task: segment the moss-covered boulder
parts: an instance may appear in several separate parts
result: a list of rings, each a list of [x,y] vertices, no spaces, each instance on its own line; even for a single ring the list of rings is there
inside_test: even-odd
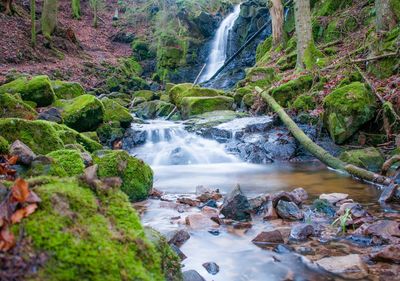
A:
[[[15,96],[6,93],[4,94],[0,94],[0,118],[20,118],[27,119],[31,120],[36,118],[37,117],[37,113],[31,106],[19,99]]]
[[[234,100],[233,98],[224,96],[216,96],[212,97],[186,97],[182,99],[181,110],[182,118],[186,119],[192,116],[208,112],[219,110],[230,110],[233,108]]]
[[[49,76],[41,75],[40,76],[28,77],[23,76],[15,80],[4,85],[0,86],[0,94],[6,93],[15,94],[19,93],[24,101],[31,101],[35,103],[39,106],[47,106],[53,103],[56,97],[52,87],[51,82],[48,77]]]
[[[101,100],[104,106],[105,111],[104,112],[104,122],[115,121],[121,122],[120,123],[121,127],[126,128],[128,128],[133,120],[133,118],[127,109],[115,101],[111,99],[106,98],[106,99]]]
[[[247,108],[251,108],[253,105],[255,101],[256,96],[252,93],[250,93],[245,95],[244,95],[242,100],[243,106],[244,104]]]
[[[240,105],[244,96],[248,94],[252,94],[253,92],[253,90],[248,87],[243,87],[236,89],[234,92],[233,97],[236,104]]]
[[[310,95],[305,94],[298,96],[293,103],[292,107],[297,110],[300,111],[306,111],[314,109],[316,106],[316,104],[312,96]]]
[[[257,86],[262,88],[266,88],[270,87],[273,82],[279,78],[277,74],[277,70],[273,68],[269,67],[255,67],[248,70],[246,76],[246,81],[249,87],[255,87]]]
[[[156,96],[154,92],[149,90],[138,90],[140,91],[136,91],[132,94],[133,98],[137,99],[138,98],[142,98],[146,101],[150,101],[156,98],[154,97]]]
[[[24,220],[24,233],[31,242],[32,250],[38,253],[44,253],[46,257],[44,264],[38,268],[32,279],[45,281],[56,280],[114,280],[119,281],[128,280],[159,281],[165,280],[170,273],[176,272],[177,278],[172,280],[181,280],[178,257],[168,250],[168,256],[163,252],[159,252],[159,248],[149,241],[142,226],[138,215],[124,193],[115,189],[108,192],[97,192],[79,183],[76,179],[68,178],[59,179],[47,177],[45,183],[36,187],[35,191],[42,200],[38,208],[34,213]],[[19,228],[15,226],[14,231],[18,234]]]
[[[347,140],[351,136],[364,124],[373,118],[376,110],[376,103],[374,95],[367,89],[365,85],[359,82],[355,82],[348,85],[337,89],[325,97],[323,104],[324,110],[324,123],[330,134],[332,139],[337,143],[340,144]]]
[[[381,152],[377,148],[371,147],[370,148],[353,150],[345,151],[340,155],[340,159],[343,161],[357,166],[374,172],[380,172],[380,171],[385,160]]]
[[[101,143],[107,146],[111,147],[114,142],[123,138],[125,130],[121,127],[119,122],[109,122],[104,124],[102,124],[98,129],[97,127],[96,133]]]
[[[31,121],[15,118],[6,118],[4,119],[0,119],[0,130],[1,134],[10,144],[16,140],[20,140],[32,149],[37,154],[46,154],[56,150],[63,149],[66,144],[73,144],[78,143],[84,146],[90,152],[103,148],[100,144],[92,140],[72,129],[64,125],[58,124],[51,122],[40,120]]]
[[[9,152],[9,147],[10,147],[9,143],[5,138],[0,135],[0,155],[3,154],[8,154]]]
[[[224,95],[224,92],[218,90],[205,88],[201,88],[197,86],[193,86],[192,84],[185,83],[187,84],[179,84],[175,86],[169,91],[169,95],[172,102],[180,108],[182,101],[185,97],[213,97],[217,96]]]
[[[62,115],[64,119],[64,123],[68,126],[80,132],[88,131],[92,131],[96,129],[104,120],[104,107],[100,100],[95,97],[91,95],[82,95],[71,100],[60,100],[55,103],[55,105],[63,110]]]
[[[270,93],[278,103],[282,106],[288,106],[299,94],[303,94],[307,92],[312,87],[313,81],[313,75],[304,75],[292,80],[272,89]]]
[[[60,150],[54,151],[46,155],[49,157],[55,160],[57,164],[63,168],[67,175],[68,176],[73,176],[82,174],[85,168],[85,166],[82,158],[80,153],[76,150],[68,149],[64,149]]]
[[[133,108],[132,112],[134,112],[139,118],[148,119],[152,119],[160,117],[166,117],[172,112],[175,107],[173,104],[159,100],[154,100],[156,101],[151,101],[142,103]]]
[[[55,94],[58,99],[72,99],[82,95],[86,94],[85,90],[84,89],[80,84],[76,82],[72,82],[56,80],[57,81],[52,81],[51,84],[53,88]]]
[[[120,177],[123,182],[121,188],[128,196],[131,201],[139,201],[145,199],[148,195],[153,183],[153,173],[150,167],[141,160],[129,155],[126,151],[120,150],[104,150],[94,154],[94,161],[98,166],[98,175],[100,178],[111,177]]]

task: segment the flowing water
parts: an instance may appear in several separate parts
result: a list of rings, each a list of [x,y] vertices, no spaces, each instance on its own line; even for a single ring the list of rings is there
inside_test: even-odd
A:
[[[199,80],[199,83],[209,80],[218,70],[224,63],[227,57],[228,43],[229,34],[234,25],[234,24],[240,13],[240,5],[236,5],[233,12],[226,17],[222,22],[219,27],[212,42],[211,51],[208,58],[206,62],[207,64],[203,74],[202,75]]]

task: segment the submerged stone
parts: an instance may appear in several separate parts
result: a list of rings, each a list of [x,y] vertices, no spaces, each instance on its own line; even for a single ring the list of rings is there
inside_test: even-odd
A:
[[[279,217],[290,220],[299,220],[303,219],[304,215],[304,214],[294,202],[291,202],[283,200],[279,200],[277,205],[276,207],[276,211]]]
[[[241,221],[246,221],[251,220],[251,207],[249,202],[246,196],[241,192],[240,186],[236,186],[232,191],[225,199],[220,211],[227,219],[231,219]]]
[[[208,263],[204,263],[203,266],[207,271],[209,273],[213,275],[216,275],[219,271],[219,266],[214,262],[206,262]]]

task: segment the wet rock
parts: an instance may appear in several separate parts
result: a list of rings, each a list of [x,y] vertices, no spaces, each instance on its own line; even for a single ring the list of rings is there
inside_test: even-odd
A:
[[[258,234],[252,241],[256,245],[261,247],[266,246],[273,244],[284,243],[284,240],[280,231],[276,230],[271,230],[273,231],[264,231]]]
[[[297,205],[301,205],[302,203],[308,199],[308,194],[304,188],[298,187],[299,188],[295,188],[293,191],[289,192],[294,196],[294,201]]]
[[[147,132],[144,130],[137,130],[130,128],[125,131],[125,132],[123,140],[123,149],[128,150],[133,148],[138,145],[143,144],[146,142],[147,138]]]
[[[316,261],[317,265],[330,272],[338,275],[343,278],[352,279],[360,279],[364,278],[368,276],[368,272],[366,266],[363,262],[361,258],[358,254],[349,254],[351,255],[343,256],[327,257]]]
[[[177,254],[181,261],[185,260],[187,257],[176,245],[172,244],[171,246],[170,244],[171,249]]]
[[[171,244],[176,245],[174,246],[181,247],[189,238],[190,240],[190,234],[185,230],[179,230],[168,236],[173,236],[169,239],[168,243]]]
[[[210,200],[209,200],[200,207],[202,208],[208,206],[208,207],[217,208],[218,206],[216,201],[212,199]]]
[[[273,205],[273,201],[271,200],[269,200],[265,205],[265,211],[263,219],[266,220],[273,220],[278,218],[278,215]]]
[[[238,184],[236,187],[225,199],[221,209],[221,214],[223,214],[227,219],[231,219],[241,221],[247,221],[252,219],[250,214],[251,208],[247,198],[242,192]]]
[[[312,210],[319,211],[317,212],[323,213],[331,217],[333,217],[334,216],[336,212],[333,206],[328,200],[324,199],[315,199],[312,205]]]
[[[277,205],[276,207],[276,211],[279,217],[283,219],[294,220],[299,220],[303,219],[304,215],[304,214],[294,202],[290,202],[283,200],[279,200]]]
[[[200,202],[197,200],[195,200],[190,198],[184,197],[180,197],[182,198],[178,198],[177,201],[179,203],[187,205],[194,207],[196,207],[200,205]]]
[[[193,270],[188,270],[190,271],[185,271],[181,274],[183,274],[183,281],[206,281],[197,271]]]
[[[297,205],[301,204],[301,201],[299,201],[299,198],[295,197],[291,192],[281,191],[280,192],[274,193],[271,197],[272,203],[273,201],[273,206],[276,207],[278,203],[278,201],[282,199],[283,200],[291,202],[293,202]]]
[[[232,222],[234,223],[232,225],[234,229],[248,229],[252,227],[252,223],[250,222]]]
[[[203,266],[207,271],[209,273],[213,275],[216,275],[219,271],[219,266],[214,262],[206,262],[208,263],[204,263]]]
[[[11,145],[10,150],[10,155],[19,157],[18,158],[17,163],[29,166],[36,157],[35,153],[26,145],[22,142],[18,140],[17,140]]]
[[[208,232],[213,235],[216,236],[218,236],[220,233],[220,231],[216,229],[211,229],[213,230],[209,230]]]
[[[149,196],[150,198],[159,199],[162,197],[163,193],[163,192],[155,188],[152,188],[150,191]]]
[[[357,229],[354,233],[356,235],[364,235],[369,236],[374,238],[373,242],[376,244],[385,243],[393,243],[395,244],[400,243],[400,223],[395,221],[387,220],[382,220],[370,224],[366,223]]]
[[[253,212],[257,213],[262,210],[263,205],[267,202],[270,197],[270,195],[268,194],[264,194],[253,198],[248,199],[250,206]]]
[[[282,130],[272,130],[269,132],[267,141],[264,143],[263,147],[264,149],[271,159],[276,160],[280,160],[282,161],[289,160],[294,157],[297,147],[296,141],[287,131],[283,129]]]
[[[212,200],[217,201],[222,198],[222,194],[218,193],[220,192],[213,191],[211,192],[206,192],[198,196],[197,197],[198,200],[203,203]]]
[[[300,224],[293,226],[290,233],[290,239],[302,241],[307,240],[307,238],[314,235],[314,227],[310,224]]]
[[[387,203],[393,201],[397,201],[396,194],[399,188],[398,189],[398,185],[392,184],[390,184],[384,188],[381,195],[379,199],[379,202],[383,203]]]
[[[201,213],[205,215],[210,218],[214,217],[218,217],[219,213],[218,209],[206,206],[202,208]]]
[[[329,202],[334,205],[338,202],[342,200],[347,199],[349,195],[344,193],[331,193],[329,194],[321,194],[319,198],[323,200],[324,199],[328,201]]]
[[[345,203],[343,204],[342,204],[337,212],[338,215],[342,215],[345,214],[346,210],[349,209],[350,209],[350,213],[353,219],[358,218],[360,218],[368,215],[367,211],[359,204],[357,203]]]
[[[309,247],[302,246],[297,249],[297,253],[299,253],[301,255],[315,255],[315,251],[310,247]]]
[[[281,254],[285,254],[290,253],[294,251],[294,247],[293,249],[291,246],[283,244],[280,244],[276,246],[273,250],[275,252]]]
[[[187,216],[185,220],[187,225],[188,225],[193,229],[200,229],[198,230],[216,227],[218,227],[218,224],[213,221],[208,217],[202,214],[198,213],[196,214],[192,214],[188,216]]]
[[[400,263],[400,244],[396,244],[398,245],[390,245],[383,248],[383,249],[376,253],[374,253],[371,255],[371,259],[375,261],[380,261],[394,263]]]
[[[53,107],[40,112],[37,119],[49,121],[57,123],[62,123],[63,121],[63,119],[60,110],[56,108]]]

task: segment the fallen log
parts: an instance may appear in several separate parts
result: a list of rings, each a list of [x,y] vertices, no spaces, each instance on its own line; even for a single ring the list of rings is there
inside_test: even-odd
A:
[[[331,154],[315,143],[305,134],[289,116],[285,111],[266,90],[256,87],[256,90],[270,107],[273,111],[277,113],[282,122],[286,125],[289,130],[299,143],[308,151],[323,163],[332,168],[352,175],[363,180],[365,180],[381,185],[388,185],[391,183],[391,179],[386,177],[361,168],[355,166],[347,163],[331,155]]]

